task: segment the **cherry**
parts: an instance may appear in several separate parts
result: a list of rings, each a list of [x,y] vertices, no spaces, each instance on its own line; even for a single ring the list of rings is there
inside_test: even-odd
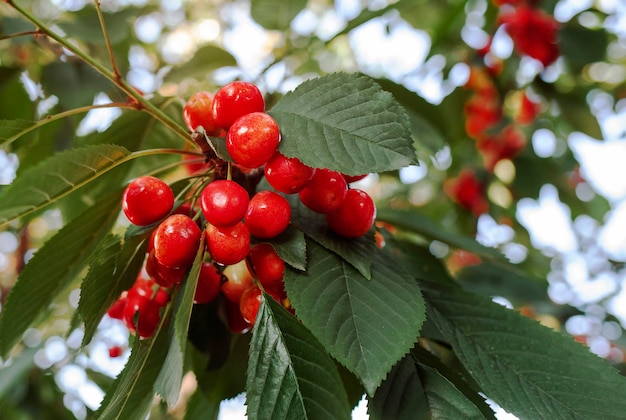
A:
[[[262,293],[258,286],[253,286],[245,290],[240,299],[239,306],[243,319],[249,323],[254,326],[256,319],[261,303],[262,299]]]
[[[258,87],[251,83],[240,81],[234,81],[220,88],[215,94],[213,99],[212,110],[214,121],[223,128],[227,129],[240,117],[247,114],[255,112],[263,112],[265,107],[263,96]]]
[[[348,190],[344,199],[340,206],[336,211],[326,214],[326,220],[329,228],[339,235],[350,238],[359,237],[367,233],[374,223],[376,214],[376,207],[371,197],[364,191],[357,189]]]
[[[108,316],[114,319],[123,320],[124,318],[124,311],[126,304],[127,297],[127,293],[125,290],[120,296],[110,307],[107,312]]]
[[[159,262],[156,258],[154,250],[153,250],[148,253],[145,265],[146,272],[158,285],[167,288],[171,288],[178,284],[180,284],[186,271],[186,268],[173,268],[165,266]]]
[[[131,287],[127,292],[126,298],[129,299],[138,296],[149,298],[152,298],[155,288],[156,282],[152,279],[143,277],[141,272]]]
[[[194,303],[201,304],[208,303],[216,299],[220,291],[222,276],[215,265],[209,262],[203,262],[200,271],[194,297]]]
[[[130,183],[126,188],[123,194],[122,200],[123,212],[130,221],[132,223],[139,226],[146,226],[156,222],[166,216],[172,209],[174,202],[174,195],[170,187],[164,182],[156,177],[148,176],[141,176]]]
[[[232,226],[240,222],[243,218],[246,212],[249,201],[249,196],[246,190],[239,184],[231,180],[218,180],[210,183],[201,191],[200,202],[203,214],[206,220],[211,224],[217,227],[225,227]]]
[[[156,301],[144,296],[138,296],[129,297],[125,308],[124,319],[129,330],[137,332],[141,338],[148,338],[152,337],[158,326],[160,321],[160,313],[161,305]]]
[[[226,147],[229,154],[235,163],[247,168],[256,168],[261,166],[267,162],[275,153],[280,140],[280,131],[277,122],[268,114],[261,112],[254,112],[243,116],[237,119],[231,126],[226,135]]]
[[[283,280],[285,268],[285,264],[271,244],[265,243],[261,243],[251,247],[247,260],[249,267],[263,287],[264,289],[281,290],[284,288]]]
[[[329,213],[338,209],[346,195],[348,189],[346,181],[340,173],[329,169],[317,169],[311,180],[304,189],[299,192],[299,197],[302,203],[313,211],[320,213]]]
[[[208,136],[217,136],[221,133],[221,128],[216,122],[213,115],[213,109],[214,95],[210,92],[204,91],[200,91],[193,94],[186,103],[183,109],[183,118],[187,126],[191,131],[195,131],[198,126],[202,126]]]
[[[121,356],[123,352],[123,349],[119,346],[115,345],[117,346],[112,346],[108,349],[109,357],[112,358],[116,358]]]
[[[255,194],[250,201],[247,211],[245,215],[244,221],[249,230],[250,234],[259,238],[271,238],[276,236],[283,232],[289,224],[291,216],[291,209],[288,201],[282,196],[272,191],[262,191]]]
[[[369,174],[363,174],[354,176],[343,174],[342,175],[348,184],[359,181],[360,180],[366,177]]]
[[[208,251],[215,262],[225,265],[231,265],[243,260],[248,253],[250,245],[250,234],[247,226],[240,222],[233,226],[220,228],[208,223],[205,230],[205,234]]]
[[[196,222],[187,216],[179,214],[173,214],[167,218],[157,227],[154,242],[154,249],[156,260],[163,265],[172,268],[186,268],[191,265],[196,255],[200,241],[201,235],[201,231]]]
[[[299,192],[311,179],[315,173],[315,169],[304,164],[297,158],[289,158],[277,151],[265,165],[264,170],[265,177],[270,185],[277,190],[287,194],[291,194]]]
[[[251,329],[251,325],[242,317],[239,302],[232,302],[226,299],[225,304],[227,322],[230,332],[237,334],[243,334],[247,332]]]
[[[239,302],[244,291],[253,286],[254,284],[254,279],[248,268],[246,263],[242,261],[242,262],[226,267],[224,271],[224,275],[227,280],[221,286],[221,292],[226,298],[228,300],[232,302]]]

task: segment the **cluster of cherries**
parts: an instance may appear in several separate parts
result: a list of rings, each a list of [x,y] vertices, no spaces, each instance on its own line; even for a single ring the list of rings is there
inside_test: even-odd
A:
[[[255,85],[245,82],[232,82],[213,93],[203,91],[195,93],[185,104],[183,118],[191,131],[209,136],[223,136],[233,167],[246,176],[260,170],[274,190],[255,191],[256,184],[251,187],[231,179],[231,170],[224,179],[218,172],[206,169],[205,181],[198,193],[187,195],[182,205],[176,206],[175,194],[167,183],[153,176],[142,176],[132,181],[125,190],[122,199],[123,212],[132,224],[139,226],[153,227],[144,264],[132,288],[121,294],[108,311],[110,317],[124,320],[129,329],[143,339],[152,337],[160,322],[164,307],[193,264],[204,234],[206,252],[201,266],[193,303],[202,304],[212,302],[223,296],[226,320],[232,332],[245,332],[254,324],[263,290],[289,309],[283,281],[285,264],[269,241],[284,232],[291,222],[291,205],[284,195],[297,193],[302,203],[314,211],[325,215],[329,228],[339,235],[350,238],[365,235],[373,225],[376,212],[374,202],[366,192],[347,186],[366,175],[352,177],[327,169],[309,167],[296,158],[289,158],[277,151],[281,138],[278,124],[265,110],[263,95]]]

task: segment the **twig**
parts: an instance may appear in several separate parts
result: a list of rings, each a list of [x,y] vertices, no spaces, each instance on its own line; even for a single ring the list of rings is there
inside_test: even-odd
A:
[[[121,80],[122,76],[117,66],[115,58],[107,28],[105,23],[103,14],[101,9],[99,0],[94,0],[95,7],[97,12],[101,28],[102,28],[103,34],[110,59],[114,76],[117,80]]]

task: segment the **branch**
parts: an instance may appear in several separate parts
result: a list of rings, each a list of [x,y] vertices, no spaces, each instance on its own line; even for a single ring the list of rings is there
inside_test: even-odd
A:
[[[97,12],[101,28],[102,28],[103,34],[108,52],[110,58],[114,76],[117,80],[121,80],[122,78],[121,74],[117,66],[115,58],[107,28],[105,23],[103,14],[101,9],[99,0],[94,0],[95,7]]]

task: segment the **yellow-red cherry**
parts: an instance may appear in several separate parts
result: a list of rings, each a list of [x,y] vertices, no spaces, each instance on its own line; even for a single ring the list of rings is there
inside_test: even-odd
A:
[[[243,318],[246,321],[251,325],[255,325],[256,318],[261,304],[262,298],[262,293],[260,289],[255,285],[246,290],[242,295],[239,304],[240,311]]]
[[[229,129],[226,135],[226,147],[229,154],[235,163],[247,168],[256,168],[262,166],[273,156],[277,149],[280,139],[280,132],[278,124],[269,114],[262,112],[256,112],[244,115],[236,120]]]
[[[244,221],[249,230],[250,234],[258,238],[272,238],[278,235],[284,231],[290,223],[291,215],[291,209],[288,201],[284,197],[277,193],[272,191],[260,191],[254,195],[251,199],[245,216]]]
[[[124,213],[131,223],[140,226],[146,226],[154,223],[160,220],[164,217],[172,210],[174,203],[174,195],[168,184],[158,178],[151,176],[141,176],[132,181],[126,188],[123,194],[122,201],[122,207]]]
[[[195,131],[198,126],[202,126],[208,136],[217,136],[221,133],[222,129],[216,122],[213,116],[213,101],[214,97],[213,93],[206,91],[198,91],[191,96],[186,103],[183,109],[183,118],[187,126],[191,131]]]
[[[304,164],[297,158],[289,158],[277,151],[264,166],[264,174],[269,184],[278,191],[288,194],[296,193],[303,189],[312,178],[315,172],[315,168],[310,167]]]
[[[195,258],[200,242],[202,232],[196,223],[189,216],[178,214],[173,214],[167,218],[156,228],[156,232],[154,238],[154,247],[155,257],[158,262],[166,267],[175,268],[186,268],[190,266]]]
[[[242,262],[227,266],[223,273],[227,280],[221,285],[221,292],[225,297],[228,300],[232,302],[239,302],[244,291],[253,286],[254,284],[254,280],[245,261],[240,261]]]
[[[225,227],[218,227],[207,223],[205,234],[208,251],[215,262],[224,265],[230,265],[242,261],[248,253],[250,246],[250,234],[248,228],[241,222],[233,226]]]

